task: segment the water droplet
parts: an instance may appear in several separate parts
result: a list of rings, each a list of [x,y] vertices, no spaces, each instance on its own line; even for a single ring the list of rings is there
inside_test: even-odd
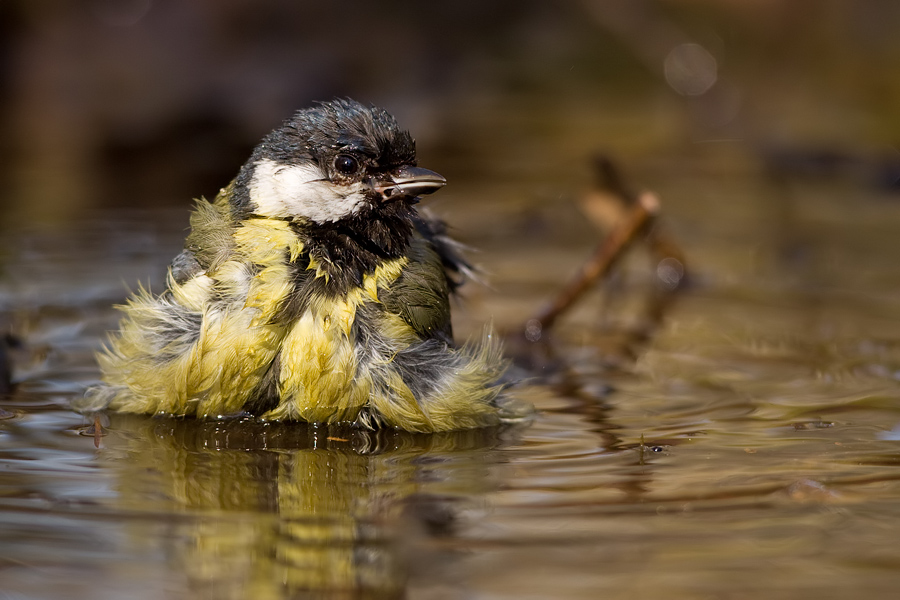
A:
[[[542,323],[536,319],[530,319],[525,326],[525,336],[528,341],[532,342],[536,342],[540,340],[542,335]]]
[[[657,266],[657,276],[662,285],[668,289],[675,289],[680,283],[684,275],[684,267],[682,263],[676,259],[671,257],[667,257],[659,262]]]

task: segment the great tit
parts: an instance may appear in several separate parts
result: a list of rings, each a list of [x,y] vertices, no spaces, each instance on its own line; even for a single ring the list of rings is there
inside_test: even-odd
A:
[[[477,344],[453,345],[449,300],[467,267],[442,223],[416,211],[419,196],[437,191],[447,183],[441,175],[417,166],[414,140],[387,111],[348,100],[335,100],[301,110],[262,140],[232,182],[211,203],[200,198],[192,214],[184,251],[170,265],[166,290],[158,296],[141,289],[124,305],[120,328],[98,356],[104,382],[87,395],[112,409],[128,412],[213,417],[248,414],[266,420],[297,420],[315,423],[349,422],[366,428],[393,427],[411,431],[430,432],[491,426],[500,422],[501,377],[506,367],[498,344],[488,332]]]

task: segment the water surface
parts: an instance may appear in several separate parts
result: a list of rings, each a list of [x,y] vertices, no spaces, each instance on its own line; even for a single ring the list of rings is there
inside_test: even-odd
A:
[[[579,264],[598,236],[562,191],[521,195],[486,181],[463,182],[436,204],[491,275],[492,287],[471,285],[454,318],[461,336],[477,335],[486,321],[510,335],[509,348],[530,369],[518,392],[539,409],[532,424],[432,436],[239,421],[205,422],[109,414],[103,437],[89,434],[90,422],[67,407],[98,374],[92,355],[118,318],[111,307],[140,281],[160,290],[166,263],[178,252],[187,222],[186,209],[93,213],[59,228],[36,228],[7,235],[0,302],[3,318],[22,343],[12,350],[17,388],[0,403],[10,415],[0,422],[0,596],[11,598],[292,598],[305,597],[518,598],[893,598],[900,578],[900,471],[900,275],[895,264],[900,202],[877,191],[840,184],[775,186],[750,169],[720,175],[650,164],[646,170],[664,201],[664,223],[689,256],[690,284],[655,323],[646,310],[659,288],[652,259],[638,247],[612,282],[586,300],[539,344],[522,344],[517,335],[523,324]]]

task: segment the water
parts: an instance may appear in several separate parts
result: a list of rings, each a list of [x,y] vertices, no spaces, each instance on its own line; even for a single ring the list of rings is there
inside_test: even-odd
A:
[[[13,350],[18,388],[0,404],[10,414],[0,422],[0,595],[4,598],[587,598],[895,598],[900,564],[896,540],[900,522],[900,274],[894,265],[900,206],[894,197],[849,183],[771,185],[752,168],[716,174],[651,162],[642,166],[664,201],[664,226],[684,245],[692,284],[666,306],[658,323],[646,312],[656,289],[653,261],[638,247],[612,282],[580,304],[542,344],[522,343],[516,333],[586,255],[597,236],[572,204],[553,191],[525,194],[476,178],[447,189],[437,208],[480,253],[475,256],[491,274],[492,287],[471,286],[455,317],[461,336],[475,335],[489,318],[509,336],[508,349],[532,369],[518,393],[539,408],[534,423],[495,430],[429,436],[230,421],[203,422],[111,414],[101,437],[66,404],[99,375],[91,356],[118,318],[111,308],[139,280],[159,289],[166,262],[179,251],[187,210],[94,213],[56,229],[33,228],[7,237],[1,313],[24,343]]]

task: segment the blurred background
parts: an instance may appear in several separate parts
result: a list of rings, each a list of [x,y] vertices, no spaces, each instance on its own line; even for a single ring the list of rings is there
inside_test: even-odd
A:
[[[900,212],[900,3],[893,0],[462,0],[310,1],[234,0],[0,0],[0,464],[0,586],[18,598],[280,598],[321,584],[339,597],[492,598],[895,598],[900,557],[892,524],[900,522],[900,274],[896,262]],[[106,438],[68,406],[100,377],[94,355],[118,320],[117,305],[140,283],[159,293],[169,261],[181,250],[193,197],[213,197],[235,174],[258,140],[297,109],[338,95],[384,106],[417,138],[420,164],[447,176],[449,186],[422,202],[448,221],[492,285],[466,285],[453,319],[459,340],[478,336],[490,320],[501,334],[517,332],[557,292],[603,235],[584,208],[597,152],[617,160],[631,188],[657,191],[663,209],[656,227],[683,248],[690,283],[674,296],[673,265],[639,243],[615,272],[535,345],[506,334],[507,352],[530,369],[519,391],[539,409],[529,428],[416,438],[393,432],[331,436],[325,429],[113,416]],[[367,585],[391,593],[361,595]]]
[[[895,144],[900,137],[900,80],[895,69],[900,53],[900,5],[888,0],[588,0],[560,3],[520,0],[430,2],[346,0],[342,2],[215,0],[85,0],[81,2],[6,0],[0,6],[0,174],[4,229],[36,222],[61,223],[88,210],[113,207],[188,206],[192,197],[212,196],[229,181],[257,141],[295,109],[340,95],[387,107],[418,139],[421,162],[455,181],[502,183],[511,198],[570,188],[587,177],[586,159],[592,151],[604,148],[651,182],[701,162],[704,170],[763,169],[781,176],[850,177],[887,190],[896,185],[900,160]]]

